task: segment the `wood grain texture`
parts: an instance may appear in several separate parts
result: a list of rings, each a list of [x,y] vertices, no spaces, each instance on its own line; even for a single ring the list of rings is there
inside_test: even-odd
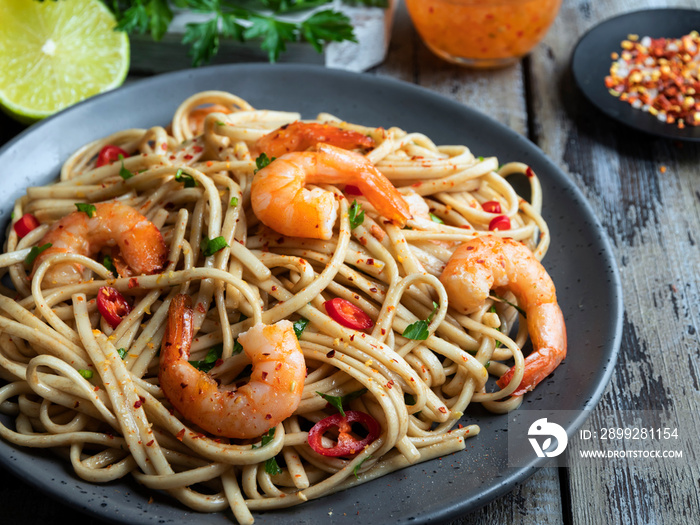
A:
[[[680,425],[681,438],[696,443],[700,427],[695,416],[700,408],[698,362],[700,343],[697,331],[700,314],[700,251],[698,233],[700,226],[700,147],[692,143],[678,143],[643,135],[604,117],[577,92],[569,71],[570,55],[579,36],[599,22],[620,13],[651,7],[700,7],[699,1],[608,1],[566,0],[557,20],[542,46],[531,57],[532,120],[535,137],[543,150],[568,173],[588,199],[608,233],[620,270],[625,300],[625,313],[622,345],[616,371],[592,420],[600,426],[603,410],[615,409],[620,426],[632,423],[633,410],[649,410],[649,419],[663,409],[670,422]],[[571,524],[596,523],[697,523],[700,518],[700,499],[698,495],[699,464],[692,446],[686,446],[684,461],[649,461],[642,464],[623,461],[596,464],[572,459],[567,473],[571,502]]]

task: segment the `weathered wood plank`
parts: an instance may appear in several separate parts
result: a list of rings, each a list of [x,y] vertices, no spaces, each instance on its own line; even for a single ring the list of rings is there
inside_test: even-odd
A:
[[[622,424],[631,423],[632,410],[669,411],[671,419],[681,425],[682,438],[689,439],[700,431],[695,415],[700,408],[698,361],[700,346],[697,328],[700,317],[700,250],[697,233],[700,226],[700,180],[698,173],[700,150],[696,144],[681,144],[646,136],[613,122],[595,110],[576,91],[568,69],[571,53],[579,36],[599,22],[619,13],[651,7],[700,7],[698,1],[577,1],[564,2],[559,18],[544,43],[531,57],[534,128],[540,147],[567,172],[585,194],[609,234],[621,274],[625,298],[625,320],[621,352],[613,378],[592,420],[601,424],[602,411],[615,409]],[[696,522],[700,513],[700,499],[697,486],[700,470],[694,451],[689,446],[684,461],[652,461],[642,464],[626,461],[595,464],[573,459],[569,473],[572,523],[665,523]]]

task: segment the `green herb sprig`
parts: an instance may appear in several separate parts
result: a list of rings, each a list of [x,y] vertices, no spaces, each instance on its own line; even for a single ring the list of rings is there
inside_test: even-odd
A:
[[[244,42],[258,40],[263,50],[267,52],[269,61],[275,63],[289,42],[308,41],[320,54],[325,43],[336,41],[356,41],[350,19],[341,12],[330,9],[316,10],[300,22],[288,22],[279,17],[285,13],[306,10],[329,4],[331,0],[105,0],[105,4],[114,12],[117,20],[116,29],[132,34],[149,34],[153,40],[160,41],[167,31],[173,19],[173,9],[188,9],[193,12],[210,16],[206,21],[187,24],[181,43],[189,45],[192,65],[196,67],[210,61],[218,52],[222,38]],[[380,7],[387,7],[389,0],[344,0],[347,4]]]
[[[274,475],[281,474],[282,471],[277,462],[276,457],[272,457],[265,461],[265,471],[270,475]],[[253,450],[254,449],[263,447],[270,443],[274,438],[275,432],[275,428],[271,428],[268,432],[261,437],[261,442],[260,446],[252,445]]]
[[[29,253],[25,259],[24,263],[27,267],[31,267],[35,260],[38,255],[52,246],[52,243],[47,243],[41,246],[36,246],[32,247]]]
[[[364,222],[364,210],[362,210],[362,206],[355,200],[354,200],[349,210],[349,218],[351,230],[356,228]]]
[[[190,360],[189,363],[196,368],[201,371],[205,372],[209,372],[215,365],[217,361],[221,358],[223,350],[223,345],[224,344],[220,343],[209,349],[206,356],[204,360]]]
[[[102,265],[109,271],[114,275],[118,275],[118,273],[114,264],[113,261],[112,257],[109,255],[104,255]]]
[[[525,310],[520,307],[516,304],[510,302],[500,297],[493,294],[489,296],[490,298],[499,301],[497,302],[502,302],[516,309],[519,313],[521,315],[526,319],[527,317]]]
[[[83,212],[87,214],[89,218],[92,218],[93,216],[96,212],[96,208],[97,207],[92,204],[86,203],[75,203],[76,208],[79,212]]]
[[[433,310],[426,320],[419,320],[407,326],[402,335],[408,339],[417,340],[426,340],[429,335],[428,327],[439,306],[436,302],[433,301]]]
[[[275,157],[270,158],[263,152],[257,157],[255,161],[256,165],[256,170],[255,168],[254,173],[256,173],[262,169],[266,167],[273,161],[277,158]]]
[[[309,320],[303,317],[300,318],[300,319],[293,323],[293,328],[297,339],[300,339],[303,332],[309,323]]]
[[[364,388],[357,391],[352,392],[343,396],[334,396],[327,394],[322,393],[317,391],[316,393],[329,403],[330,405],[334,407],[338,410],[342,417],[345,417],[345,413],[343,407],[351,401],[362,396],[362,395],[368,391],[366,388]]]

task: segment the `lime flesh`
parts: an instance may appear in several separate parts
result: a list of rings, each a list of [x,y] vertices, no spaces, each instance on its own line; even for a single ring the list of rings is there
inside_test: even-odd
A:
[[[91,96],[117,87],[123,83],[129,68],[129,42],[126,33],[114,30],[116,23],[115,18],[99,0],[66,0],[41,2],[34,0],[0,0],[0,104],[1,108],[15,118],[26,123],[34,122]]]

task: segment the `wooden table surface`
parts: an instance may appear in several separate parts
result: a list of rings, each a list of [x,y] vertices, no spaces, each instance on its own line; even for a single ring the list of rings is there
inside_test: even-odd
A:
[[[444,63],[431,54],[415,33],[403,5],[398,10],[388,56],[383,64],[367,73],[414,83],[486,113],[535,142],[583,192],[609,235],[623,284],[625,312],[622,343],[616,369],[595,413],[605,410],[665,410],[690,419],[698,436],[700,429],[693,415],[700,412],[700,144],[676,142],[644,135],[612,121],[590,106],[577,91],[568,68],[573,47],[581,35],[601,21],[622,13],[650,7],[700,7],[698,0],[668,2],[661,0],[564,0],[560,13],[543,43],[516,66],[497,71],[477,72]],[[682,461],[623,466],[614,462],[598,465],[571,463],[568,468],[542,468],[510,493],[457,520],[452,525],[504,523],[523,524],[605,524],[700,523],[700,462],[692,449]],[[0,516],[3,523],[47,524],[70,519],[89,524],[101,523],[47,498],[36,498],[22,481],[0,471]],[[0,115],[0,145],[24,128]]]

